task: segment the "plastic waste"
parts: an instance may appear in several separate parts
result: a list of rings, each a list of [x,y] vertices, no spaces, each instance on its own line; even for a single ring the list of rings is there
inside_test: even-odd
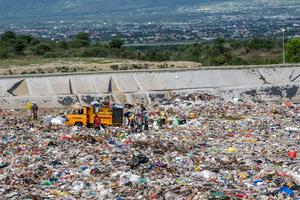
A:
[[[58,138],[62,141],[65,141],[72,140],[72,136],[70,135],[62,135]]]
[[[130,164],[131,168],[135,168],[139,166],[141,164],[145,164],[149,162],[149,160],[146,156],[141,154],[142,155],[134,155]]]
[[[175,127],[179,126],[179,121],[177,117],[175,117],[172,122],[172,126]]]
[[[290,176],[295,180],[298,185],[300,185],[300,174],[295,173],[297,172],[286,171],[285,173]],[[298,173],[300,173],[299,171]]]
[[[72,186],[72,190],[77,191],[83,190],[84,186],[84,182],[82,181],[76,181],[74,182],[73,182]]]
[[[200,172],[199,171],[199,175],[202,177],[206,179],[210,179],[214,177],[216,177],[216,173],[212,172],[208,170],[204,170]]]
[[[288,151],[288,156],[292,159],[296,159],[297,157],[297,151],[293,150],[289,150],[291,151]]]
[[[27,116],[17,111],[12,112],[8,111],[1,115],[0,126],[0,197],[7,199],[96,199],[183,199],[298,199],[300,190],[300,173],[298,152],[300,147],[299,124],[299,104],[288,108],[277,103],[269,102],[258,103],[245,101],[234,104],[230,101],[224,101],[220,107],[219,99],[215,100],[213,95],[203,94],[170,94],[171,99],[152,94],[153,104],[147,105],[145,111],[148,115],[149,131],[132,131],[126,127],[106,127],[103,132],[85,127],[49,126],[49,114],[39,113],[41,117],[45,115],[44,123],[37,121],[28,121]],[[166,124],[162,128],[158,125],[161,110],[167,113]],[[140,106],[132,106],[123,112],[136,114],[140,113]],[[57,111],[48,111],[55,117]],[[233,95],[229,95],[227,99],[232,100]],[[178,126],[176,119],[181,119]],[[188,117],[191,112],[193,119]]]
[[[280,188],[280,191],[285,194],[290,195],[288,196],[293,197],[295,195],[294,191],[289,188],[290,187],[284,186]]]
[[[57,118],[52,118],[50,123],[53,125],[65,125],[65,123],[66,119],[61,117],[55,117]]]
[[[228,153],[236,153],[237,151],[237,149],[233,147],[229,147],[227,150]]]
[[[140,180],[140,176],[133,174],[130,172],[126,173],[124,173],[120,175],[120,183],[121,185],[125,185],[129,183],[135,184],[139,184]]]
[[[42,186],[50,186],[54,183],[52,181],[48,180],[42,180],[41,183]]]
[[[4,163],[0,163],[0,169],[8,167],[10,164],[11,163],[6,162]]]
[[[253,183],[254,186],[259,186],[265,183],[264,182],[264,181],[260,179],[256,180],[254,180]]]
[[[227,200],[231,199],[228,197],[228,196],[221,192],[216,191],[212,191],[211,194],[214,199]]]

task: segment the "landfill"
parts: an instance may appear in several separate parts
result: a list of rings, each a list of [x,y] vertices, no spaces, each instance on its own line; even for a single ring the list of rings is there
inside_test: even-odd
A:
[[[137,124],[138,129],[133,129],[125,117],[124,127],[106,127],[99,130],[85,127],[68,127],[64,125],[64,119],[60,116],[58,110],[55,114],[46,111],[40,112],[37,120],[29,120],[27,115],[19,111],[0,111],[0,199],[115,199],[119,200],[128,199],[159,199],[174,200],[185,199],[189,200],[208,199],[300,199],[300,162],[299,158],[300,144],[300,106],[296,104],[290,104],[274,102],[259,102],[227,101],[216,98],[200,98],[183,96],[172,100],[154,103],[145,107],[145,112],[149,118],[148,126]],[[138,112],[140,106],[136,106],[127,112]],[[165,113],[165,120],[161,119],[161,112]]]

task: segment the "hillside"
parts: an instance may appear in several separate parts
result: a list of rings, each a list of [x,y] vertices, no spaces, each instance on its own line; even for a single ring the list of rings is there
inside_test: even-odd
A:
[[[29,0],[25,1],[21,0],[0,0],[0,15],[2,19],[16,19],[33,17],[33,16],[45,18],[54,18],[59,17],[63,18],[71,16],[80,16],[84,18],[88,17],[106,15],[110,15],[110,13],[115,12],[121,14],[124,12],[129,12],[140,11],[140,9],[147,11],[148,10],[174,9],[175,7],[191,5],[197,5],[201,3],[208,2],[207,0],[195,1],[197,0],[170,0],[166,1],[154,0],[54,0],[50,1],[46,0]]]
[[[245,14],[255,12],[257,16],[262,13],[265,15],[275,16],[284,13],[291,15],[299,11],[300,2],[296,0],[285,1],[283,0],[271,0],[267,1],[261,0],[250,1],[244,0],[239,1],[229,0],[170,0],[166,1],[156,0],[50,0],[52,1],[44,0],[0,0],[0,19],[2,23],[12,21],[16,22],[29,21],[33,22],[47,20],[67,20],[84,19],[113,20],[117,21],[121,19],[124,20],[162,20],[158,17],[163,15],[164,19],[172,20],[172,16],[176,16],[176,20],[180,19],[184,20],[191,19],[200,14],[219,13],[223,13],[235,15]]]

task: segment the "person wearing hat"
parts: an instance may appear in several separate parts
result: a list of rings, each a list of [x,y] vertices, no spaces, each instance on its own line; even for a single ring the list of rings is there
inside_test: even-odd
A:
[[[36,119],[37,121],[38,111],[38,107],[36,103],[37,102],[33,102],[32,106],[31,110],[32,108],[32,113],[35,121]]]

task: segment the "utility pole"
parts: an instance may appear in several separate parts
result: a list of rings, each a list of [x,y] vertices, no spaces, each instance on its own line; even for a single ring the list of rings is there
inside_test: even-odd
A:
[[[283,60],[283,64],[287,63],[286,62],[285,57],[285,31],[284,22],[282,25],[282,30],[283,36],[282,41],[282,45],[283,53],[282,51]]]

